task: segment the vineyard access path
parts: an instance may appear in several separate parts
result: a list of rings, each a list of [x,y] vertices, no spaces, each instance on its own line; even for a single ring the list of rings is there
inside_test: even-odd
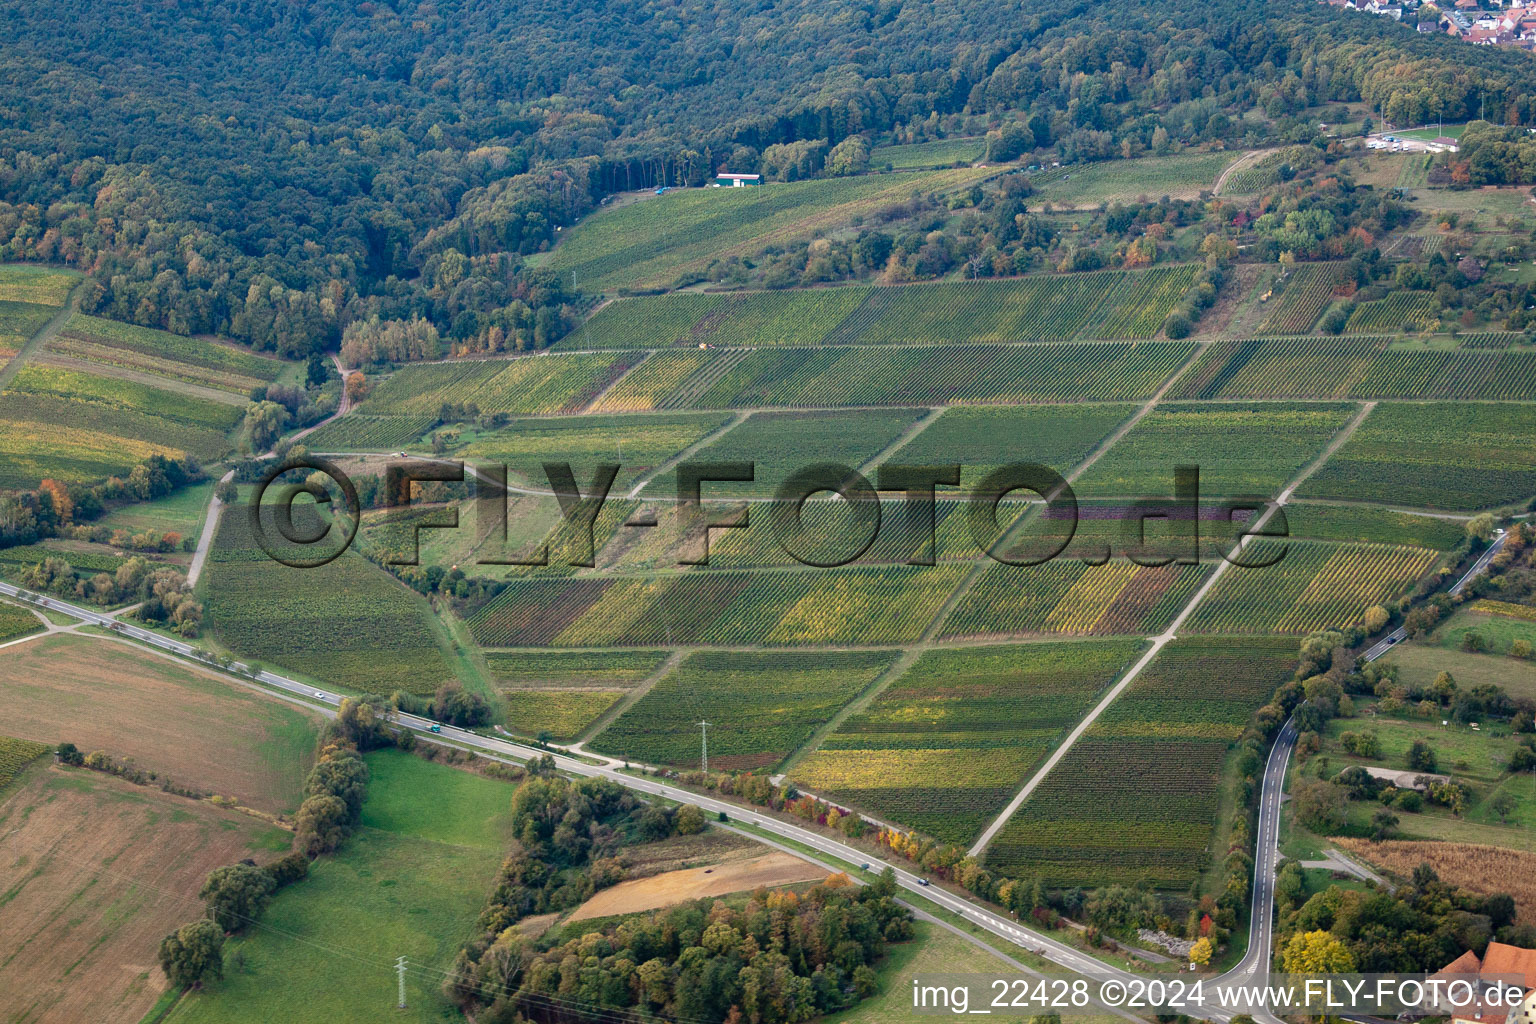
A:
[[[1212,573],[1163,633],[1151,638],[1151,647],[1121,678],[1055,750],[969,849],[970,856],[979,856],[1012,816],[1098,718],[1154,659],[1164,646],[1176,637],[1179,628],[1232,565],[1230,560],[1223,558]],[[1246,547],[1256,531],[1262,528],[1278,508],[1288,503],[1294,492],[1350,438],[1377,404],[1373,401],[1364,403],[1346,425],[1341,428],[1320,454],[1305,466],[1257,520],[1239,542],[1238,551]]]
[[[864,710],[911,667],[927,651],[935,646],[938,633],[954,609],[986,570],[991,556],[983,552],[977,556],[971,569],[940,606],[917,642],[904,648],[900,657],[853,700],[846,704],[825,723],[816,729],[781,764],[781,772],[788,775],[800,760],[816,749],[850,717]],[[1209,343],[1196,344],[1187,360],[1168,377],[1153,395],[1106,437],[1077,465],[1065,475],[1067,484],[1074,483],[1153,409],[1172,387],[1199,360]],[[1027,506],[1003,532],[993,546],[1006,545],[1028,521],[1031,511]],[[946,647],[957,646],[951,642]]]

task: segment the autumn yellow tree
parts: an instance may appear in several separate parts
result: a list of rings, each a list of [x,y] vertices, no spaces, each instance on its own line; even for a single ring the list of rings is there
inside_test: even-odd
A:
[[[1342,941],[1328,931],[1317,930],[1309,932],[1294,934],[1285,946],[1282,955],[1282,964],[1286,973],[1347,973],[1353,971],[1355,966],[1351,953]]]
[[[1189,961],[1200,966],[1205,966],[1209,964],[1213,953],[1213,948],[1209,938],[1201,938],[1194,944],[1189,953]]]

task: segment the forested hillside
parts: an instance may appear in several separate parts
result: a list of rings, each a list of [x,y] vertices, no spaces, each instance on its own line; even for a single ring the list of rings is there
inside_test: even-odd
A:
[[[579,318],[581,298],[555,274],[523,265],[610,192],[658,184],[697,184],[719,169],[818,174],[858,165],[827,154],[855,134],[917,140],[944,133],[944,119],[967,115],[1007,128],[1008,156],[1048,148],[1063,161],[1107,160],[1189,143],[1256,142],[1287,131],[1290,116],[1316,103],[1364,99],[1392,121],[1483,116],[1517,125],[1535,122],[1536,66],[1524,53],[1460,46],[1381,19],[1352,17],[1303,0],[1249,6],[1229,0],[1046,5],[1035,0],[951,0],[945,3],[872,2],[831,8],[806,0],[731,4],[386,2],[285,4],[262,0],[222,4],[4,0],[0,97],[0,259],[63,262],[88,271],[85,311],[183,333],[216,331],[288,356],[335,344],[354,321],[424,318],[444,337],[533,349],[555,340]],[[1268,120],[1237,116],[1257,106]]]

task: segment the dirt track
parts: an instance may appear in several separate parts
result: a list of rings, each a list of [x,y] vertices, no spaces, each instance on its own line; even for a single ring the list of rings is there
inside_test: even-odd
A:
[[[621,883],[598,893],[581,906],[568,920],[575,921],[657,909],[694,899],[720,896],[736,892],[823,879],[829,874],[826,869],[785,853],[774,853],[713,867],[686,869]]]

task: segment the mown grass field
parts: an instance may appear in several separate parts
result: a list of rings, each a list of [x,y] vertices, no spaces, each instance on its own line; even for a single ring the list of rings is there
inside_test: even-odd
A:
[[[1521,503],[1536,495],[1536,452],[1529,440],[1536,435],[1536,407],[1521,404],[1439,403],[1431,406],[1403,403],[1383,403],[1377,406],[1351,437],[1301,489],[1302,496],[1464,511]]]
[[[1220,851],[1211,849],[1224,759],[1251,715],[1294,670],[1296,643],[1291,639],[1196,637],[1173,640],[1089,729],[1023,805],[987,849],[987,864],[996,870],[1042,877],[1052,888],[1143,881],[1159,888],[1184,889]]]
[[[699,720],[708,720],[711,770],[754,769],[774,766],[808,739],[813,729],[828,719],[874,680],[896,659],[893,651],[866,652],[772,653],[701,652],[692,655],[607,727],[588,746],[601,753],[658,764],[692,768],[699,763]]]
[[[214,635],[234,653],[356,691],[386,694],[398,689],[428,694],[454,675],[439,646],[431,612],[424,599],[355,552],[350,551],[321,568],[293,568],[273,560],[256,543],[244,503],[225,507],[200,586],[207,600],[206,621]],[[278,536],[275,525],[267,527],[270,536]]]
[[[363,810],[363,826],[338,854],[315,863],[308,878],[281,891],[254,932],[226,947],[226,957],[238,951],[246,962],[243,970],[228,971],[224,980],[184,999],[166,1019],[181,1024],[210,1021],[232,1024],[274,1020],[336,1024],[373,1022],[383,1018],[438,1023],[457,1014],[441,992],[442,972],[450,969],[460,944],[469,937],[504,853],[511,785],[384,750],[367,756],[374,775]],[[396,1010],[394,958],[404,955],[414,967],[406,976],[408,1011]]]
[[[53,768],[38,764],[0,799],[0,829],[6,836],[0,851],[0,875],[6,878],[5,898],[0,901],[0,934],[7,936],[7,955],[0,963],[0,1018],[11,1021],[90,1021],[105,1024],[137,1024],[156,1001],[165,982],[155,959],[163,936],[198,916],[203,905],[196,895],[208,871],[249,857],[265,861],[286,850],[292,835],[259,819],[81,769]]]
[[[292,706],[264,698],[189,667],[107,639],[59,634],[0,650],[0,699],[5,703],[8,734],[53,745],[70,741],[83,751],[101,750],[183,784],[234,798],[247,805],[271,812],[293,812],[302,798],[302,783],[311,761],[316,721]]]
[[[577,286],[585,290],[667,287],[684,274],[701,272],[711,262],[734,254],[749,255],[769,245],[803,239],[820,230],[833,230],[878,207],[929,192],[947,193],[967,188],[997,172],[990,170],[967,168],[768,184],[755,188],[723,189],[677,189],[596,213],[565,233],[561,243],[541,263],[569,275]]]
[[[1127,639],[928,651],[869,704],[846,720],[789,773],[794,780],[822,795],[949,842],[968,843],[1006,804],[1051,748],[1143,647],[1140,641]]]

